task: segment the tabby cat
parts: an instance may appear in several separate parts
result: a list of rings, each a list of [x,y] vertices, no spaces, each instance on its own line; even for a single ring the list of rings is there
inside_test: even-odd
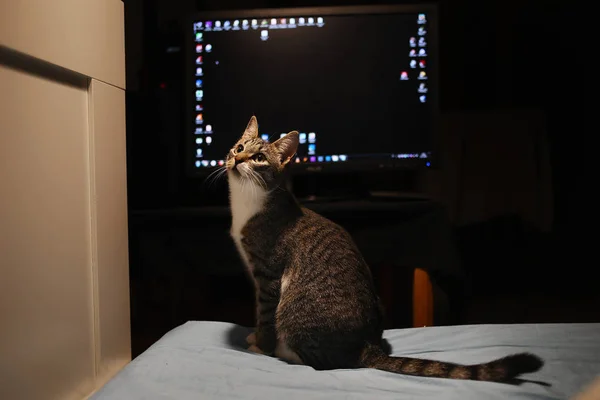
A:
[[[373,368],[390,372],[420,376],[487,381],[509,381],[521,374],[536,371],[542,367],[543,361],[535,355],[524,353],[516,354],[482,364],[468,365],[404,357],[391,357],[383,336],[382,311],[369,268],[350,236],[343,228],[314,212],[300,206],[294,196],[284,187],[283,171],[296,152],[299,141],[298,132],[292,131],[271,144],[259,138],[257,118],[252,117],[241,138],[228,153],[225,166],[229,184],[232,219],[231,235],[246,267],[253,278],[256,290],[257,314],[257,330],[246,338],[251,351],[281,358],[291,363],[308,365],[317,370],[356,368]]]

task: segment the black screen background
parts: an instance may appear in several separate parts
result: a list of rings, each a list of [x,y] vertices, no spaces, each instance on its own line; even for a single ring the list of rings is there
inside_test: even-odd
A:
[[[269,40],[260,40],[261,28],[235,31],[203,32],[203,45],[212,44],[212,53],[203,52],[203,77],[192,76],[190,91],[195,92],[195,79],[203,79],[203,126],[213,125],[212,144],[202,146],[205,160],[221,160],[241,134],[251,115],[257,115],[260,134],[268,134],[273,142],[282,133],[294,130],[317,133],[317,155],[348,154],[350,158],[378,154],[389,157],[389,153],[413,153],[432,150],[432,102],[421,103],[419,99],[417,74],[422,69],[409,67],[409,37],[418,37],[417,13],[398,14],[339,16],[324,16],[325,25],[269,30]],[[408,71],[411,79],[406,81],[399,80],[401,71]],[[431,57],[423,57],[427,62],[426,72],[430,70]],[[298,155],[306,155],[306,145],[302,145]],[[191,120],[193,124],[197,113],[192,106]],[[429,79],[427,96],[431,97],[432,87]],[[192,141],[197,137],[191,128]]]

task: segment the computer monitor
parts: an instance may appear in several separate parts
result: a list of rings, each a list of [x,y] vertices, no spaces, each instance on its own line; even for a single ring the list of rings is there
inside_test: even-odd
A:
[[[205,175],[222,165],[226,154],[239,138],[252,115],[258,118],[260,137],[272,142],[291,130],[299,131],[300,145],[289,169],[293,172],[316,172],[432,166],[435,161],[435,135],[438,105],[436,19],[436,8],[432,5],[407,5],[253,10],[202,13],[194,16],[187,26],[187,131],[186,136],[188,173],[195,175]]]

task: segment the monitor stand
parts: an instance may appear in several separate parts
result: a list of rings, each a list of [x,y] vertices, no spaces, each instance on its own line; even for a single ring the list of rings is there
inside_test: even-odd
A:
[[[325,196],[321,195],[310,195],[302,197],[298,197],[298,201],[303,204],[316,204],[342,202],[362,201],[375,202],[418,202],[431,200],[431,198],[422,193],[402,192],[379,192],[376,191],[363,194],[343,195],[329,195]]]
[[[431,200],[425,194],[407,190],[377,190],[377,188],[371,187],[362,180],[356,178],[352,185],[335,183],[330,181],[323,185],[315,184],[315,181],[304,181],[297,185],[293,185],[290,179],[287,182],[287,187],[297,198],[300,203],[305,204],[317,204],[347,202],[410,202]]]

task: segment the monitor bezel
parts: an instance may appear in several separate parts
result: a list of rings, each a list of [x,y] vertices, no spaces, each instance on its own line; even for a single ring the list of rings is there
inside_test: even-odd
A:
[[[327,16],[407,13],[412,12],[426,12],[428,16],[428,59],[433,60],[428,69],[428,80],[437,91],[430,98],[433,108],[432,118],[431,147],[428,159],[412,158],[391,158],[387,160],[378,159],[350,160],[343,162],[290,163],[287,169],[292,175],[300,175],[318,173],[365,172],[376,171],[405,170],[414,171],[439,168],[440,124],[439,91],[439,20],[437,3],[431,2],[422,4],[379,5],[305,7],[240,9],[195,12],[185,19],[184,59],[186,64],[184,70],[184,88],[193,81],[195,53],[192,51],[194,42],[193,35],[187,33],[192,30],[195,21],[208,19],[247,18],[259,17],[266,18],[272,17]],[[203,178],[214,172],[219,166],[198,168],[193,165],[195,148],[189,132],[196,127],[190,111],[195,103],[193,91],[185,92],[185,131],[185,153],[186,171],[189,176]],[[241,126],[240,136],[243,130]]]

